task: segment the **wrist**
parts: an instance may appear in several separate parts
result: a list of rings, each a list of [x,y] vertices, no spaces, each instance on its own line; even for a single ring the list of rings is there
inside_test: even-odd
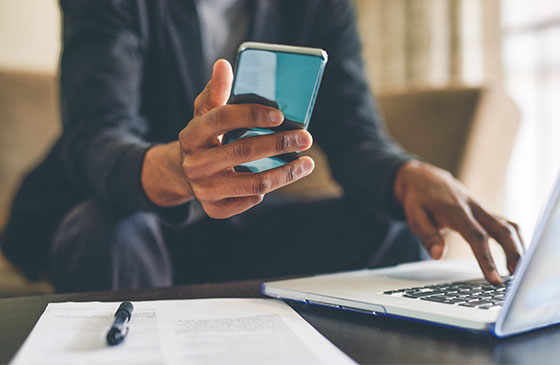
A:
[[[413,171],[421,167],[423,163],[417,160],[411,160],[401,165],[396,174],[393,186],[393,193],[396,199],[399,203],[403,204],[409,184],[409,177]]]
[[[147,197],[156,205],[163,207],[168,207],[175,206],[186,203],[194,197],[192,192],[185,179],[181,166],[181,160],[180,147],[178,142],[173,142],[166,144],[156,145],[152,147],[146,152],[143,163],[141,177],[142,186]]]

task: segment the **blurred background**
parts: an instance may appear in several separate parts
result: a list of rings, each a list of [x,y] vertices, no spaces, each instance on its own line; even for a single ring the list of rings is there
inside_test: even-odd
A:
[[[452,172],[489,208],[519,223],[526,238],[530,238],[543,203],[560,168],[560,0],[354,0],[363,45],[368,79],[378,98],[390,133],[409,150]],[[60,49],[60,15],[57,0],[1,0],[0,5],[0,228],[6,221],[10,202],[23,174],[41,159],[59,134],[57,82],[57,72]],[[28,282],[0,257],[0,296],[31,294],[51,290],[45,284]],[[313,182],[287,192],[309,198],[323,194],[335,194],[339,191],[325,168],[313,174]],[[451,237],[450,257],[467,255],[470,250],[456,237]]]

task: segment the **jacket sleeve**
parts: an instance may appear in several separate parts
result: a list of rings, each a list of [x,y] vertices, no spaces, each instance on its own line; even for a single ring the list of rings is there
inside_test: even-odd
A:
[[[367,84],[361,53],[361,46],[355,22],[353,10],[348,0],[332,0],[324,9],[325,13],[320,17],[316,42],[327,51],[329,57],[313,117],[310,123],[310,130],[317,142],[325,151],[334,177],[341,185],[346,196],[353,200],[369,214],[387,215],[394,219],[404,219],[404,214],[400,205],[394,197],[393,184],[398,168],[413,157],[404,152],[388,135],[374,99]]]
[[[141,114],[141,88],[147,44],[147,39],[139,2],[111,0],[60,0],[63,13],[63,50],[61,62],[61,93],[63,128],[61,156],[68,174],[74,183],[86,191],[120,209],[127,211],[150,210],[165,214],[174,210],[157,208],[145,195],[140,179],[144,155],[152,143],[147,140],[148,124]]]

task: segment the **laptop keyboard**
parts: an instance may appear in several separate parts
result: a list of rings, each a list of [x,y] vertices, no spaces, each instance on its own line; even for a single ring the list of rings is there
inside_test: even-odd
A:
[[[408,298],[412,300],[422,300],[452,305],[456,305],[484,309],[489,309],[493,307],[502,307],[505,300],[505,296],[513,280],[513,277],[505,277],[502,284],[495,285],[490,284],[486,281],[473,281],[455,282],[424,286],[385,291],[383,294]]]

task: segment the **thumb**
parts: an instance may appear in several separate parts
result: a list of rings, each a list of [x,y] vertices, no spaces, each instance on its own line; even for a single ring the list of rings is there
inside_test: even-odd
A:
[[[229,97],[231,90],[233,79],[233,73],[231,65],[226,59],[220,59],[214,63],[213,68],[212,77],[206,87],[198,97],[196,98],[194,106],[196,115],[201,115],[206,113],[216,107],[225,105]]]
[[[410,207],[405,205],[405,210],[410,228],[416,234],[430,254],[433,259],[439,259],[445,254],[445,241],[437,227],[437,224],[430,218],[430,214],[421,207],[419,206]]]

